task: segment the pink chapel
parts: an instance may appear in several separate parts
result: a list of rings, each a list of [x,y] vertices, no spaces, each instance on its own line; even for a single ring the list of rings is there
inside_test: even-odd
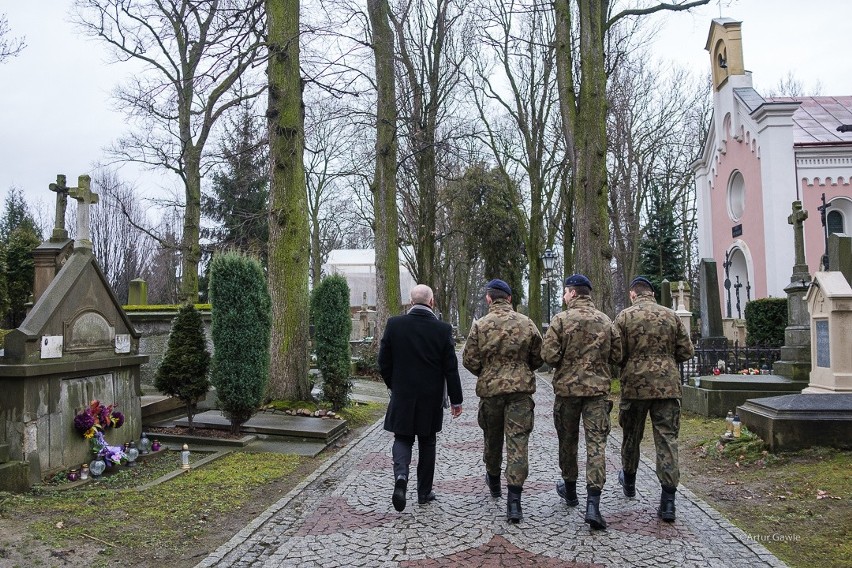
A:
[[[705,48],[711,55],[713,94],[713,115],[701,155],[692,165],[696,180],[698,211],[698,237],[700,258],[711,258],[716,261],[723,318],[741,318],[747,300],[768,297],[786,297],[784,287],[789,284],[794,262],[794,231],[788,220],[793,211],[792,202],[799,200],[809,215],[803,224],[806,262],[811,274],[822,269],[827,233],[852,233],[852,96],[782,97],[763,98],[753,87],[751,73],[744,68],[741,22],[720,17],[712,22]],[[820,208],[824,196],[826,207],[824,228]]]

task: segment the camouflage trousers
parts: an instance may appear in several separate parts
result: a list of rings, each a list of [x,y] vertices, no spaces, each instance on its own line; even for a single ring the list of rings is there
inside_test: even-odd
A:
[[[656,474],[662,486],[677,487],[679,482],[678,439],[680,425],[681,405],[680,399],[621,399],[619,411],[619,423],[623,430],[622,455],[622,465],[625,473],[635,473],[640,459],[640,443],[643,438],[646,418],[650,414],[656,451]]]
[[[605,451],[611,426],[609,414],[613,404],[605,395],[594,397],[568,397],[556,396],[553,415],[555,428],[558,436],[559,456],[559,465],[565,482],[576,482],[578,475],[578,458],[579,424],[582,416],[586,446],[586,482],[588,488],[603,489],[606,479],[606,468]]]
[[[508,485],[523,486],[528,474],[528,440],[534,424],[534,402],[530,394],[509,394],[482,398],[479,403],[478,422],[484,433],[484,454],[483,458],[488,474],[499,475],[501,470],[504,434],[506,446],[506,464],[505,475]]]

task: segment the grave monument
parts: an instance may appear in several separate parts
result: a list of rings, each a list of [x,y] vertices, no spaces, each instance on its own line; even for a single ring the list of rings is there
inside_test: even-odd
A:
[[[120,444],[137,438],[141,431],[139,369],[148,357],[138,354],[139,336],[119,304],[93,254],[89,231],[89,208],[99,200],[91,190],[89,176],[79,176],[77,188],[67,188],[63,175],[49,188],[57,194],[55,227],[50,238],[35,251],[36,271],[33,306],[20,326],[6,335],[3,355],[0,359],[0,387],[4,394],[0,401],[0,457],[8,456],[8,462],[0,465],[0,490],[22,490],[50,474],[92,460],[90,445],[74,428],[74,416],[94,399],[117,406],[127,419],[121,428],[110,430],[106,437],[111,444]],[[63,224],[68,195],[78,201],[76,238],[72,246]]]

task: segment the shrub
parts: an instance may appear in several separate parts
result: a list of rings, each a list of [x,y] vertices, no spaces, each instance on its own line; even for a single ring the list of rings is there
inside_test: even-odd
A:
[[[788,323],[787,314],[787,300],[783,298],[765,298],[748,302],[745,307],[745,313],[747,336],[746,345],[758,345],[772,347],[781,347],[784,343],[784,331]]]
[[[313,291],[311,298],[311,308],[315,332],[314,340],[317,359],[317,366],[321,373],[323,381],[323,396],[332,406],[333,410],[339,410],[347,405],[352,385],[350,378],[350,346],[349,342],[352,326],[349,308],[349,288],[344,276],[334,275],[323,279]]]
[[[212,308],[212,323],[211,328],[214,350],[211,376],[222,411],[231,422],[233,432],[238,433],[242,424],[250,418],[262,403],[268,380],[270,360],[271,314],[271,302],[260,261],[237,252],[218,253],[211,262],[209,295]]]
[[[193,418],[198,400],[207,393],[209,386],[208,373],[210,365],[210,354],[207,350],[202,321],[200,314],[192,305],[187,304],[182,306],[174,320],[163,359],[155,375],[154,385],[162,393],[179,399],[186,405],[188,421],[190,431],[194,431]]]

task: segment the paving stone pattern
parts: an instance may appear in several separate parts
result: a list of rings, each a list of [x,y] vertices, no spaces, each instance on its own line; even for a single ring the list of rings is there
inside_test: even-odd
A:
[[[618,485],[620,433],[617,429],[609,439],[607,482],[601,501],[602,514],[609,524],[608,530],[592,532],[584,522],[585,479],[577,481],[582,505],[570,509],[555,493],[555,484],[560,478],[557,462],[557,440],[552,420],[553,393],[549,382],[540,376],[536,395],[535,426],[530,442],[530,473],[523,492],[524,521],[516,526],[506,522],[505,486],[502,499],[491,498],[483,478],[482,435],[476,421],[477,398],[474,393],[475,377],[461,368],[466,403],[462,417],[452,421],[447,414],[443,431],[439,434],[435,490],[438,500],[424,505],[417,504],[414,462],[406,509],[398,514],[390,504],[393,485],[391,457],[392,435],[382,429],[381,421],[367,430],[359,440],[328,460],[312,475],[202,562],[197,567],[360,566],[368,567],[519,566],[566,567],[645,566],[697,567],[778,566],[785,565],[684,487],[678,490],[676,523],[668,524],[657,520],[656,511],[660,490],[652,462],[643,457],[637,477],[637,498],[625,499]]]

